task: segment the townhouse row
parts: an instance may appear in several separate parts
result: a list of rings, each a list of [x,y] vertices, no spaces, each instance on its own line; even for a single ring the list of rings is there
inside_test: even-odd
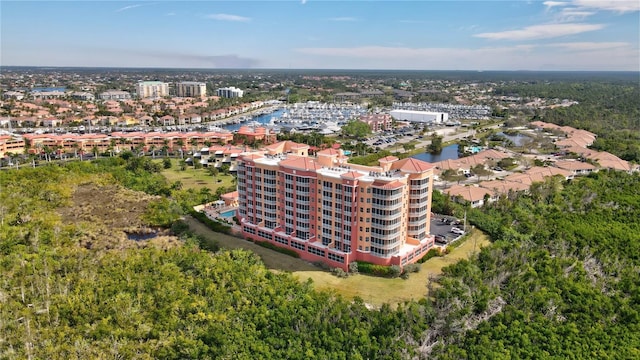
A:
[[[25,134],[22,138],[7,136],[0,137],[0,158],[9,154],[38,153],[47,148],[60,153],[91,152],[97,148],[100,153],[112,150],[116,152],[127,150],[138,150],[146,152],[153,150],[169,149],[186,151],[199,149],[214,144],[230,144],[233,140],[233,134],[229,132],[188,132],[184,133],[178,132],[162,133],[152,132],[148,133],[138,132],[114,132],[109,135],[105,134]]]

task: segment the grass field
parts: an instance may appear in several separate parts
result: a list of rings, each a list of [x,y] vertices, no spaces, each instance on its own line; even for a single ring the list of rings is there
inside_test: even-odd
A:
[[[461,259],[470,257],[473,253],[475,244],[476,250],[490,243],[488,237],[478,230],[474,230],[471,234],[464,239],[464,243],[454,249],[447,255],[443,257],[436,257],[428,260],[422,264],[420,272],[411,274],[407,281],[400,278],[390,279],[359,274],[345,278],[339,278],[325,271],[297,271],[293,273],[302,281],[306,281],[310,277],[313,281],[317,290],[332,290],[341,295],[348,298],[359,297],[369,304],[377,306],[387,303],[394,305],[410,299],[418,299],[426,296],[430,276],[440,274],[444,267],[452,264]]]
[[[220,246],[229,249],[241,248],[250,250],[259,255],[267,268],[279,271],[289,271],[293,272],[300,271],[310,271],[315,270],[322,271],[315,266],[303,260],[299,259],[262,247],[251,242],[240,238],[212,231],[196,219],[186,216],[185,220],[193,232],[204,237],[206,242],[215,242]]]
[[[180,170],[179,159],[171,159],[172,163],[172,167],[169,169],[163,169],[161,173],[171,183],[179,181],[183,184],[183,188],[186,189],[193,188],[198,190],[205,187],[210,188],[214,193],[217,188],[222,186],[227,187],[231,186],[233,177],[230,175],[226,175],[219,173],[216,177],[210,176],[205,168],[199,169],[194,169],[193,166],[187,166],[186,170]],[[218,180],[222,180],[219,183]]]
[[[187,217],[186,220],[192,231],[204,237],[206,241],[215,241],[222,247],[231,249],[240,248],[251,250],[261,257],[267,268],[277,271],[289,271],[302,282],[312,278],[316,289],[332,291],[348,298],[359,297],[369,304],[377,306],[387,303],[394,305],[410,299],[418,299],[424,297],[427,293],[427,286],[430,276],[440,274],[443,267],[450,265],[461,259],[470,257],[476,246],[476,251],[490,243],[488,237],[476,229],[457,247],[444,257],[436,257],[428,260],[421,265],[421,271],[417,273],[412,273],[407,280],[399,278],[392,279],[359,274],[344,278],[339,278],[324,270],[320,269],[309,262],[267,249],[245,240],[232,236],[214,232],[195,219]]]

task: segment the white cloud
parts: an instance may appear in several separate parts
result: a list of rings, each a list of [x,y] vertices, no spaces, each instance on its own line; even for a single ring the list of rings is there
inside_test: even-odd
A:
[[[560,16],[563,21],[567,21],[569,22],[581,20],[585,19],[585,18],[596,14],[596,12],[590,11],[581,10],[578,8],[565,8],[560,12]]]
[[[210,14],[205,16],[206,18],[216,20],[222,21],[243,22],[250,22],[251,18],[235,15],[229,14],[219,13],[217,14]]]
[[[548,8],[548,9],[559,6],[564,6],[569,4],[567,2],[551,1],[546,1],[542,3]]]
[[[626,42],[572,42],[570,43],[557,43],[547,44],[546,46],[565,49],[565,50],[576,51],[589,51],[610,49],[623,48],[630,48],[630,44]]]
[[[342,22],[352,22],[357,21],[357,19],[353,17],[335,17],[333,18],[332,18],[327,19],[331,21]]]
[[[165,16],[174,16],[177,14],[173,12],[168,12],[170,13],[165,14]]]
[[[631,12],[640,11],[640,1],[636,0],[573,0],[571,4],[583,8],[618,12],[622,13],[627,12]]]
[[[604,25],[600,24],[570,23],[566,23],[562,24],[549,24],[528,26],[522,29],[499,32],[474,34],[475,37],[497,40],[526,40],[545,39],[558,37],[577,34],[590,31],[598,30],[604,28]]]
[[[301,4],[303,5],[307,3],[307,0],[301,0]]]
[[[120,12],[135,8],[137,8],[143,6],[142,4],[138,4],[134,5],[131,5],[120,8],[114,11],[116,12]]]

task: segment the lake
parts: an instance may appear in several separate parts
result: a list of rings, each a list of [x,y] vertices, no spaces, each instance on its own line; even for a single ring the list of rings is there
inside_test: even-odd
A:
[[[529,136],[523,135],[519,133],[516,135],[508,135],[502,132],[499,132],[495,135],[498,135],[508,139],[513,142],[515,146],[521,146],[525,145],[532,140]]]
[[[419,154],[412,156],[414,158],[431,163],[440,162],[438,161],[457,159],[459,158],[458,151],[458,144],[453,144],[443,148],[441,154],[432,154],[427,152]]]

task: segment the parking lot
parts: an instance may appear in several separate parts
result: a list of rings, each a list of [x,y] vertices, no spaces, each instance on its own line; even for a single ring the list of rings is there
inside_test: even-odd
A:
[[[457,225],[442,221],[442,216],[436,215],[431,217],[431,225],[430,230],[431,234],[443,236],[447,241],[449,243],[455,240],[462,235],[455,234],[450,231],[452,227],[457,227],[463,229],[463,224]],[[451,218],[450,216],[446,218]]]

